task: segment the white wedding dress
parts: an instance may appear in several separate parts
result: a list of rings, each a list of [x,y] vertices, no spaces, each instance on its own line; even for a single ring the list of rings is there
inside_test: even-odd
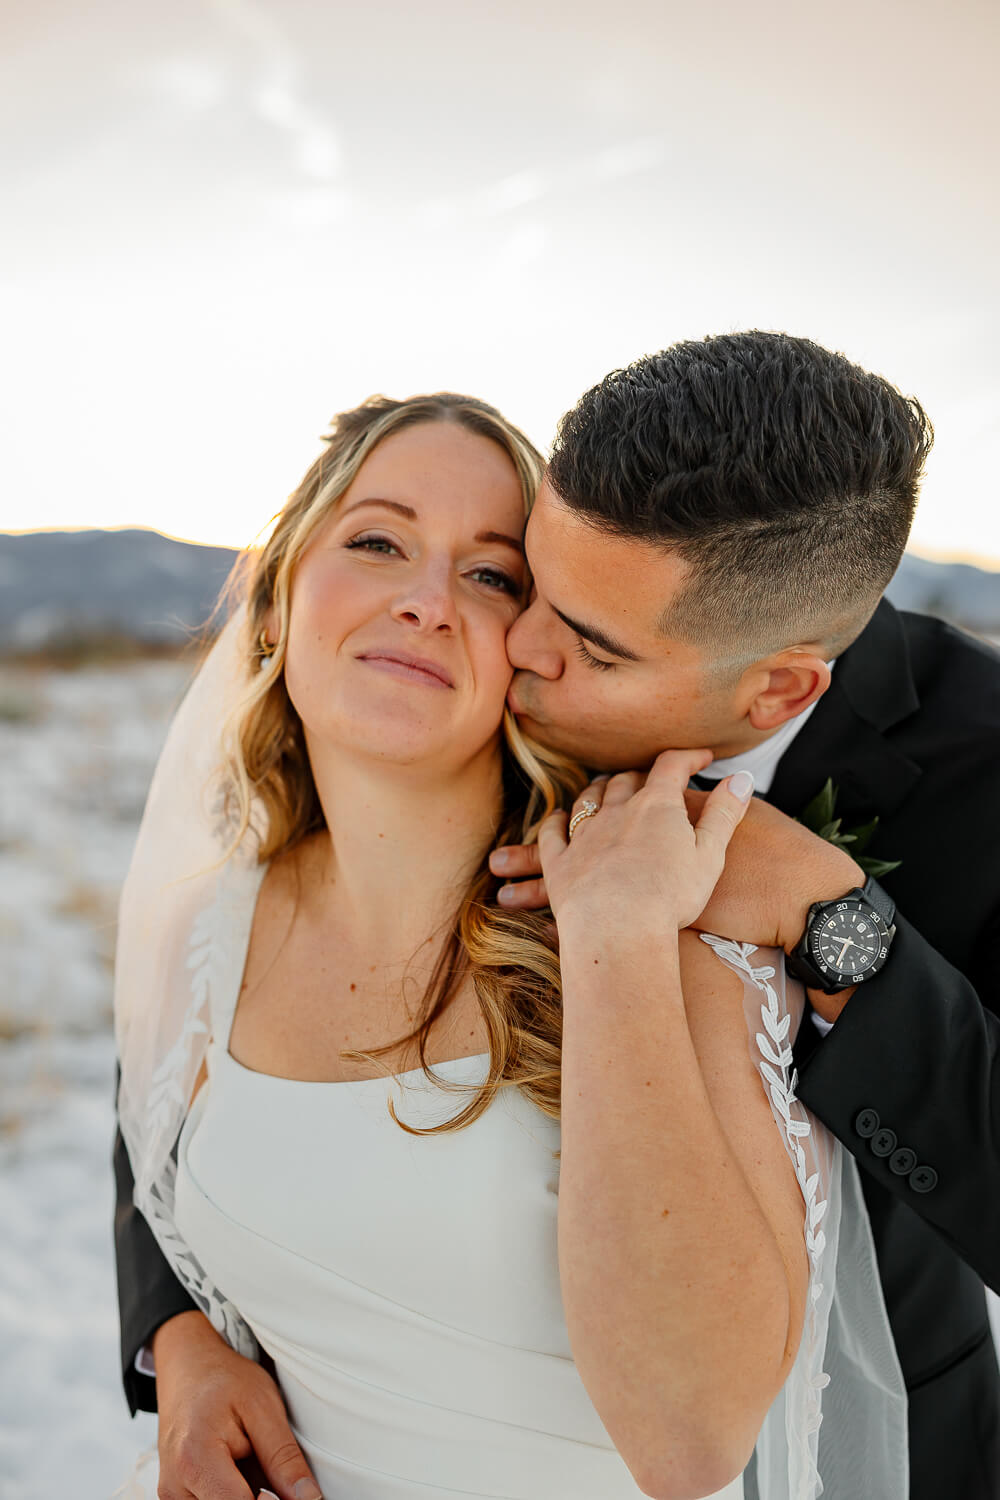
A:
[[[243,931],[224,945],[225,968],[213,985],[207,1083],[193,1102],[177,1146],[176,1227],[210,1277],[238,1309],[273,1360],[294,1431],[327,1500],[430,1500],[434,1497],[503,1497],[508,1500],[631,1500],[643,1493],[618,1454],[576,1371],[560,1298],[556,1240],[559,1126],[515,1089],[506,1089],[471,1127],[433,1137],[413,1137],[396,1126],[385,1107],[391,1092],[401,1119],[427,1125],[453,1116],[464,1096],[442,1091],[419,1069],[387,1079],[325,1083],[293,1081],[248,1070],[228,1053],[228,1038],[241,982],[253,905],[249,902]],[[473,1087],[485,1079],[488,1058],[482,1054],[438,1065],[441,1076]],[[720,1500],[742,1500],[739,1478],[720,1492]]]

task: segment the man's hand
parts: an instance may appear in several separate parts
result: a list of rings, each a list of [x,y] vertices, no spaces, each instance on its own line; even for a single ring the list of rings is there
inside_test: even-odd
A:
[[[801,938],[810,906],[816,901],[834,899],[865,883],[865,874],[844,850],[837,848],[760,799],[753,799],[727,848],[724,870],[708,901],[692,925],[702,930],[744,942],[791,950]],[[498,894],[498,903],[510,910],[534,910],[549,904],[537,847],[517,845],[491,852],[490,869],[510,882]],[[684,795],[689,818],[697,820],[709,794],[688,788]]]
[[[156,1369],[159,1422],[160,1500],[252,1500],[262,1483],[284,1500],[321,1500],[321,1492],[291,1431],[280,1391],[271,1376],[259,1365],[234,1351],[200,1312],[184,1312],[168,1320],[155,1332],[152,1346]]]

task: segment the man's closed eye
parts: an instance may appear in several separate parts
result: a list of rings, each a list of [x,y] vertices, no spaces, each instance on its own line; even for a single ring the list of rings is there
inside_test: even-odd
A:
[[[580,659],[589,667],[595,670],[602,671],[614,670],[617,664],[594,656],[587,648],[582,639],[578,635],[575,648]]]

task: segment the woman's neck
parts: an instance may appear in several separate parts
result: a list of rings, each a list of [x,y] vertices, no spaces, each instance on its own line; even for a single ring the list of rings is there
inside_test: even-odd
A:
[[[495,746],[489,747],[470,765],[444,775],[416,767],[352,761],[342,756],[313,759],[313,773],[329,831],[314,841],[308,865],[308,904],[321,920],[326,912],[345,925],[358,949],[370,952],[411,951],[451,919],[468,882],[493,841],[499,822],[502,799],[502,763]]]

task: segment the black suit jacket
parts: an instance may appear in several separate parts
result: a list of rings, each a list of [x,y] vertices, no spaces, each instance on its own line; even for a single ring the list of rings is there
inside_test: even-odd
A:
[[[881,819],[870,853],[902,864],[881,882],[897,903],[897,936],[885,971],[858,989],[825,1041],[805,1027],[796,1050],[800,1097],[857,1158],[873,1229],[886,1303],[909,1395],[912,1495],[923,1500],[993,1500],[1000,1495],[1000,1387],[981,1279],[1000,1291],[1000,657],[992,649],[926,616],[900,614],[884,601],[865,632],[837,664],[830,689],[780,764],[768,800],[796,816],[830,776],[838,786],[845,827]],[[889,1130],[930,1172],[895,1172],[881,1130]],[[866,1110],[878,1115],[879,1131],[870,1135],[871,1121],[858,1121]]]
[[[869,625],[836,666],[831,687],[779,765],[768,799],[793,816],[833,777],[846,826],[880,817],[871,853],[903,864],[882,882],[898,905],[898,935],[884,973],[860,987],[826,1040],[805,1026],[796,1049],[800,1096],[858,1159],[875,1238],[885,1298],[910,1398],[912,1496],[918,1500],[995,1500],[1000,1494],[1000,1388],[981,1279],[1000,1290],[1000,933],[1000,657],[984,645],[928,617],[898,613],[884,600]],[[118,1195],[116,1223],[124,1382],[131,1408],[155,1409],[155,1385],[132,1370],[135,1353],[163,1320],[193,1305],[171,1273],[131,1198],[132,1174],[119,1135],[115,1149]],[[869,1110],[937,1177],[928,1192],[929,1175],[897,1174],[856,1123]]]

